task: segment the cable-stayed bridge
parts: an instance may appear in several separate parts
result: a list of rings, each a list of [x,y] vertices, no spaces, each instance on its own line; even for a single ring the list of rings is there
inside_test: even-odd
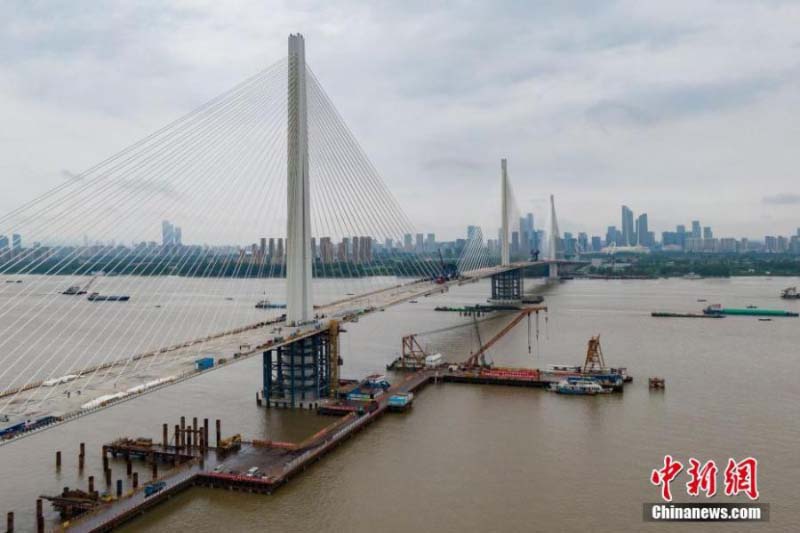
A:
[[[264,395],[292,405],[328,394],[338,374],[338,324],[414,299],[487,278],[492,280],[491,300],[505,305],[522,303],[522,268],[549,262],[553,274],[562,260],[553,205],[547,258],[512,258],[510,238],[519,218],[505,159],[501,164],[501,211],[499,249],[491,252],[479,230],[466,241],[454,261],[458,272],[446,271],[444,258],[417,254],[408,244],[415,230],[306,63],[303,37],[295,34],[289,38],[289,56],[122,151],[0,218],[0,234],[24,234],[36,247],[0,249],[0,273],[10,282],[0,286],[0,358],[0,413],[14,420],[35,419],[46,414],[79,415],[194,376],[192,361],[205,352],[229,354],[229,362],[264,354]],[[270,294],[257,295],[264,305],[241,308],[228,303],[243,295],[253,297],[252,280],[267,280],[286,279],[269,285]],[[173,220],[208,241],[206,245],[183,246],[181,233],[165,220]],[[224,243],[241,242],[242,236],[262,241],[248,249],[232,249]],[[108,301],[129,295],[130,303]],[[161,228],[162,246],[154,244]]]

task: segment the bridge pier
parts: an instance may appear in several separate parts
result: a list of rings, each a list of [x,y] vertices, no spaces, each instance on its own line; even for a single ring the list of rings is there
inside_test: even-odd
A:
[[[552,280],[555,280],[559,279],[558,264],[555,262],[553,262],[549,264],[549,273],[548,278]]]
[[[498,273],[491,277],[491,302],[497,304],[504,304],[521,305],[524,293],[524,287],[522,269],[514,269]]]
[[[328,329],[321,330],[317,333],[274,348],[263,353],[263,382],[262,397],[267,407],[309,408],[317,405],[319,401],[335,394],[338,387],[338,367],[341,363],[338,347],[338,338],[339,332],[338,323],[334,321]]]

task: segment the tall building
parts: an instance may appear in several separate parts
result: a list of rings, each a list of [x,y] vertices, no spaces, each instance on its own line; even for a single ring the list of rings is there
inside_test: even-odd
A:
[[[174,244],[174,229],[172,225],[169,221],[165,220],[162,223],[162,246],[169,246]]]
[[[274,261],[276,252],[275,242],[275,238],[269,238],[268,252],[271,261]]]
[[[711,227],[707,226],[703,228],[703,234],[702,239],[707,240],[713,239],[713,233]]]
[[[650,242],[650,235],[648,225],[648,216],[646,213],[642,213],[636,220],[636,228],[637,244],[641,246],[648,247],[652,246],[653,242]]]
[[[606,246],[620,244],[621,239],[620,234],[616,227],[617,226],[613,226],[608,226],[606,236]]]
[[[22,238],[20,234],[12,234],[12,250],[20,250],[22,247]]]
[[[333,262],[334,254],[334,249],[330,237],[322,237],[320,240],[320,256],[322,263],[329,264]]]
[[[362,236],[360,240],[360,261],[368,263],[372,261],[373,255],[372,249],[373,245],[372,237],[368,236]]]
[[[417,253],[421,253],[424,249],[424,235],[421,233],[417,233],[416,236],[416,244],[415,249]]]
[[[602,242],[602,238],[599,236],[592,236],[591,239],[591,251],[596,252],[600,252],[603,246]]]
[[[510,251],[511,255],[518,255],[520,252],[520,235],[518,231],[512,231],[511,236],[511,246]]]
[[[404,251],[409,252],[413,250],[413,244],[412,235],[408,233],[404,235]]]
[[[350,259],[355,262],[360,262],[361,258],[360,249],[360,239],[357,235],[352,238],[352,254]]]
[[[260,237],[260,242],[258,254],[263,259],[266,255],[266,238],[262,237],[261,239]]]
[[[180,227],[174,226],[173,231],[173,244],[180,246],[182,245],[182,230]]]
[[[393,239],[391,238],[387,238],[386,237],[384,246],[387,252],[391,252],[393,249]]]
[[[636,242],[636,230],[633,225],[633,211],[626,205],[622,205],[622,242],[623,246],[633,246]]]
[[[435,250],[436,244],[435,234],[433,233],[428,233],[426,236],[425,245],[425,249],[430,252]]]
[[[284,259],[284,239],[282,238],[278,238],[277,241],[276,258],[278,263],[283,263]]]
[[[0,252],[6,251],[9,247],[9,238],[4,235],[0,235]]]
[[[701,226],[699,221],[695,220],[696,221],[692,221],[692,226],[691,237],[697,239],[703,238],[702,237],[701,230]]]
[[[580,252],[587,252],[591,251],[589,247],[589,239],[587,234],[581,231],[578,235],[578,241],[577,239],[578,248]]]

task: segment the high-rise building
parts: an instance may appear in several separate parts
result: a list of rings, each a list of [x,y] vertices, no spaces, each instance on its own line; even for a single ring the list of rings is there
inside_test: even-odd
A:
[[[12,250],[16,251],[21,249],[22,247],[22,238],[20,234],[18,234],[14,233],[13,235],[12,233]]]
[[[409,252],[413,250],[413,244],[412,235],[408,233],[404,235],[404,251]]]
[[[599,236],[592,236],[591,239],[591,250],[594,252],[599,252],[601,251],[603,247],[602,238]]]
[[[696,221],[692,221],[692,226],[691,237],[697,239],[703,238],[702,237],[701,230],[701,226],[699,221],[695,220]]]
[[[258,254],[261,258],[265,257],[266,253],[266,238],[262,237],[261,239],[260,237],[260,242]]]
[[[276,257],[278,264],[282,264],[284,260],[284,239],[282,238],[278,238],[277,240]]]
[[[182,230],[180,227],[174,226],[173,231],[173,244],[180,246],[182,245]]]
[[[391,238],[387,238],[386,237],[384,246],[387,252],[391,252],[393,249],[393,239]]]
[[[174,244],[174,230],[172,225],[169,221],[165,220],[162,223],[162,246],[169,246]]]
[[[417,253],[421,253],[424,249],[424,235],[421,233],[417,233],[416,236],[416,243],[415,250]]]
[[[269,239],[268,251],[271,262],[275,260],[276,249],[275,244],[275,238],[269,238]]]
[[[320,257],[321,261],[325,264],[329,264],[333,262],[334,254],[334,250],[332,242],[330,237],[322,237],[320,240]]]
[[[311,254],[312,262],[316,260],[318,257],[317,241],[316,237],[311,237],[310,242],[311,240]],[[264,246],[264,239],[262,239],[262,250]]]
[[[636,228],[637,244],[641,246],[648,247],[652,246],[653,243],[650,240],[650,234],[648,226],[648,216],[646,213],[642,213],[636,220]]]
[[[712,230],[710,226],[707,226],[703,228],[703,233],[702,238],[706,240],[714,239],[713,238],[713,234]]]
[[[360,239],[357,235],[352,238],[352,251],[351,260],[355,262],[360,262],[361,257],[360,252]]]
[[[520,235],[518,231],[512,231],[511,236],[511,246],[510,251],[511,255],[518,255],[520,252]]]
[[[635,245],[636,241],[635,237],[634,218],[632,210],[626,206],[624,204],[621,209],[621,217],[622,239],[624,246],[631,246]]]
[[[7,250],[9,247],[9,241],[8,237],[4,235],[0,235],[0,253]]]
[[[608,226],[607,230],[606,239],[606,246],[614,245],[619,244],[620,239],[620,233],[615,226],[611,225],[613,226]]]
[[[589,240],[588,235],[584,232],[580,232],[578,235],[578,241],[577,241],[579,252],[587,252],[591,251],[589,247]]]
[[[425,247],[426,251],[430,252],[435,250],[436,244],[435,234],[433,233],[428,233],[426,236]]]
[[[372,237],[368,236],[362,236],[360,240],[360,261],[368,263],[372,261],[373,255],[373,250],[372,252],[373,244]]]

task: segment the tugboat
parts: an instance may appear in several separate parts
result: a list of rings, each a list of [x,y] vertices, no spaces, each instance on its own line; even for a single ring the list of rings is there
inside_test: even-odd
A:
[[[603,393],[610,392],[610,390],[603,388],[594,378],[579,377],[574,378],[568,378],[555,384],[551,384],[551,389],[560,394],[579,395],[595,395]]]
[[[788,287],[782,291],[781,296],[784,299],[800,299],[800,292],[798,292],[797,287]]]

